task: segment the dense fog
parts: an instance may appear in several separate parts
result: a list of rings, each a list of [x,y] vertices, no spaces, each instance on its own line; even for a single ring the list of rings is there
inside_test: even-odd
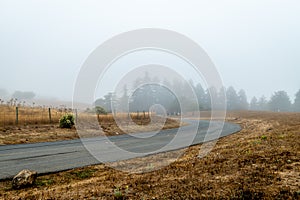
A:
[[[175,114],[183,112],[188,112],[200,110],[212,110],[210,109],[220,110],[225,108],[228,110],[256,110],[263,111],[286,112],[300,112],[300,90],[295,94],[295,98],[291,100],[286,91],[275,91],[269,100],[264,96],[247,99],[247,92],[243,89],[236,91],[234,87],[230,86],[226,88],[224,87],[218,90],[213,87],[206,89],[204,89],[200,83],[195,84],[191,81],[183,81],[175,80],[171,82],[164,80],[157,84],[146,84],[133,90],[125,86],[122,96],[117,96],[116,94],[111,92],[106,94],[103,98],[100,98],[95,101],[95,105],[103,107],[107,112],[127,112],[125,111],[136,112],[149,111],[153,105],[159,105],[163,106],[167,114]],[[144,76],[145,79],[149,77]],[[135,82],[138,84],[139,80]]]

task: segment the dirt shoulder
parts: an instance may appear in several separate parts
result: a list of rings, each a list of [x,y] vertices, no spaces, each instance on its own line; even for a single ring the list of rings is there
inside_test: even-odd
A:
[[[42,142],[50,142],[64,140],[78,139],[79,137],[75,127],[68,129],[59,128],[59,124],[37,124],[35,125],[12,126],[0,127],[0,145],[15,144],[33,143]],[[101,127],[95,126],[91,126],[85,130],[89,133],[83,136],[86,137],[102,136],[106,135],[108,136],[119,135],[129,133],[133,133],[151,131],[159,130],[160,128],[161,122],[157,122],[151,123],[149,118],[134,119],[135,125],[133,126],[129,125],[125,125],[126,130],[125,131],[119,128],[115,121],[111,118],[108,118],[100,122]],[[162,129],[166,129],[177,128],[183,125],[178,120],[167,118],[165,123]]]
[[[92,166],[38,177],[35,186],[26,189],[12,190],[9,181],[0,182],[0,198],[5,199],[102,199],[143,199],[216,199],[224,198],[237,199],[300,199],[300,143],[299,139],[300,129],[300,113],[278,113],[256,112],[232,112],[227,115],[228,121],[240,124],[244,129],[238,133],[219,139],[213,150],[205,157],[201,159],[198,156],[201,145],[197,145],[186,149],[184,155],[174,162],[166,167],[160,168],[161,163],[169,159],[174,152],[159,154],[143,158],[132,159],[122,163],[124,165],[140,164],[141,171],[150,166],[156,171],[139,174],[131,174],[113,169],[103,165]]]

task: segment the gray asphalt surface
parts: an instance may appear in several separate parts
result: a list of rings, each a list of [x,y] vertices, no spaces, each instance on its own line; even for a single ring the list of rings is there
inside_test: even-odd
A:
[[[151,136],[152,132],[146,133],[136,133],[134,137],[130,135],[123,135],[108,137],[97,137],[93,138],[53,142],[49,142],[29,144],[11,145],[0,146],[0,179],[4,179],[11,178],[23,169],[35,170],[39,173],[46,173],[60,171],[95,164],[129,159],[136,157],[140,157],[156,153],[168,151],[183,148],[192,144],[198,144],[219,138],[215,133],[219,129],[217,122],[208,132],[209,121],[186,120],[190,125],[181,127],[180,129],[172,129],[159,131],[155,136]],[[225,123],[221,133],[220,138],[242,130],[240,125],[229,123]]]

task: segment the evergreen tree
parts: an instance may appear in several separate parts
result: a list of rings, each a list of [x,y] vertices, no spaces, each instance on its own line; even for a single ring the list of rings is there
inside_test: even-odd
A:
[[[103,97],[105,98],[100,98],[95,101],[95,107],[99,106],[103,108],[109,113],[113,112],[114,111],[116,106],[117,106],[117,99],[115,94],[111,92],[110,92]]]
[[[269,103],[269,107],[271,111],[280,112],[285,112],[290,111],[291,107],[291,103],[289,98],[286,92],[284,91],[277,91],[279,92],[275,92],[272,96]]]
[[[205,92],[203,88],[199,82],[195,87],[195,91],[197,98],[199,106],[200,109],[204,109],[205,107]]]
[[[225,109],[226,107],[226,89],[227,88],[223,87],[218,91],[218,96],[217,109],[220,110]]]
[[[206,89],[205,92],[204,101],[204,105],[203,103],[204,110],[211,110],[211,99],[210,94],[208,89]]]
[[[255,96],[251,99],[250,106],[250,110],[259,110],[259,107],[257,98]]]
[[[206,110],[215,109],[219,108],[218,107],[218,92],[216,88],[215,87],[211,87],[206,90],[205,100],[205,104]],[[213,102],[212,100],[214,100],[214,102]],[[212,104],[214,103],[214,105]]]
[[[235,110],[237,109],[238,99],[239,99],[237,94],[235,90],[231,85],[227,90],[226,92],[227,102],[227,109],[230,110]]]
[[[268,109],[268,101],[267,101],[265,96],[264,96],[260,97],[260,98],[258,102],[258,110],[263,111],[269,110]]]
[[[245,92],[243,89],[239,91],[238,94],[238,98],[237,109],[242,110],[248,110],[248,106],[247,97]]]

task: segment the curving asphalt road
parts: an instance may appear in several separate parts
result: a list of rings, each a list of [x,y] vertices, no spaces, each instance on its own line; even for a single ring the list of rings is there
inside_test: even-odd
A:
[[[101,137],[63,141],[38,143],[30,144],[10,145],[0,146],[0,179],[4,179],[11,178],[21,170],[26,169],[36,170],[39,173],[46,173],[60,171],[95,164],[129,159],[135,157],[139,157],[161,152],[183,148],[192,144],[198,144],[219,138],[215,131],[220,129],[217,121],[208,131],[209,121],[185,120],[190,124],[177,129],[162,130],[154,136],[150,137],[153,132],[134,134],[139,138],[128,135],[124,135],[108,137]],[[229,123],[225,123],[221,133],[220,138],[242,130],[240,125]],[[88,150],[92,151],[96,148],[98,154],[93,156]],[[120,153],[119,149],[125,149],[124,153]],[[178,134],[178,129],[183,134]],[[110,144],[118,145],[117,148]],[[195,129],[198,132],[195,134]],[[93,157],[96,156],[98,160]],[[130,152],[129,155],[126,151]]]

